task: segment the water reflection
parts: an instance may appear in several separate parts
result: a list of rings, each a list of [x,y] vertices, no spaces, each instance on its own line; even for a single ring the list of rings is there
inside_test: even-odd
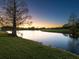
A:
[[[79,54],[79,40],[78,39],[74,39],[74,37],[71,42],[70,40],[69,46],[69,50],[74,53]]]
[[[17,35],[20,37],[27,39],[29,39],[35,41],[40,42],[45,45],[58,48],[64,49],[70,51],[74,53],[79,54],[79,38],[75,36],[75,37],[68,34],[56,33],[44,32],[40,31],[36,31],[26,30],[28,31],[25,30],[23,31],[17,31]],[[11,33],[9,30],[8,33]]]
[[[79,54],[79,39],[78,35],[66,34],[62,34],[70,38],[69,44],[68,47],[69,45],[68,50],[74,53]]]

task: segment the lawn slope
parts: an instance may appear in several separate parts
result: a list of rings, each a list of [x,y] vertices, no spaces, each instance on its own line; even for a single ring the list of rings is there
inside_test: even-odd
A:
[[[79,59],[79,57],[68,52],[56,49],[57,48],[52,48],[45,46],[42,45],[36,42],[29,40],[16,37],[6,36],[2,36],[4,37],[0,36],[0,59]]]

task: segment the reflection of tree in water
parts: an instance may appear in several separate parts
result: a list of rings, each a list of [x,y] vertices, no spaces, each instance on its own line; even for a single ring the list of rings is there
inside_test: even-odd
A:
[[[69,33],[70,34],[62,33],[63,35],[68,37],[69,36],[71,38],[78,39],[79,35],[77,34],[74,35]]]
[[[79,38],[78,34],[72,35],[74,34],[69,34],[69,37],[75,40],[77,40]]]
[[[69,40],[70,40],[68,44],[68,50],[74,53],[79,54],[79,39],[78,35],[75,35],[75,36],[71,34],[64,34],[62,35],[66,36],[70,38]]]
[[[79,39],[77,38],[70,38],[71,41],[69,41],[69,45],[68,50],[74,53],[79,54]]]

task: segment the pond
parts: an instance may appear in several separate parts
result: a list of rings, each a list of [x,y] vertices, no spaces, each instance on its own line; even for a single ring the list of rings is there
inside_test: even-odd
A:
[[[23,30],[21,31],[17,31],[17,35],[20,37],[31,40],[39,42],[43,44],[44,45],[50,46],[54,48],[57,48],[64,49],[76,54],[79,54],[79,38],[73,38],[71,37],[67,34],[57,33],[45,32],[38,30],[39,31],[35,30],[36,31],[28,30]],[[8,33],[11,33],[9,30]]]

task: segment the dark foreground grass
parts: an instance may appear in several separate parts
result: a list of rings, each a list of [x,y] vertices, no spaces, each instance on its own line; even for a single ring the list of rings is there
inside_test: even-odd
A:
[[[68,52],[54,48],[49,48],[51,47],[44,46],[36,42],[29,40],[25,39],[27,40],[21,38],[8,36],[2,36],[4,37],[0,37],[0,59],[79,59],[79,57]]]
[[[38,42],[34,42],[29,40],[25,40],[21,38],[15,37],[16,38],[12,37],[0,37],[0,59],[79,59],[78,57],[73,55],[70,53],[60,50],[59,50],[55,48],[50,48],[45,46],[41,46],[43,45],[36,43]]]

